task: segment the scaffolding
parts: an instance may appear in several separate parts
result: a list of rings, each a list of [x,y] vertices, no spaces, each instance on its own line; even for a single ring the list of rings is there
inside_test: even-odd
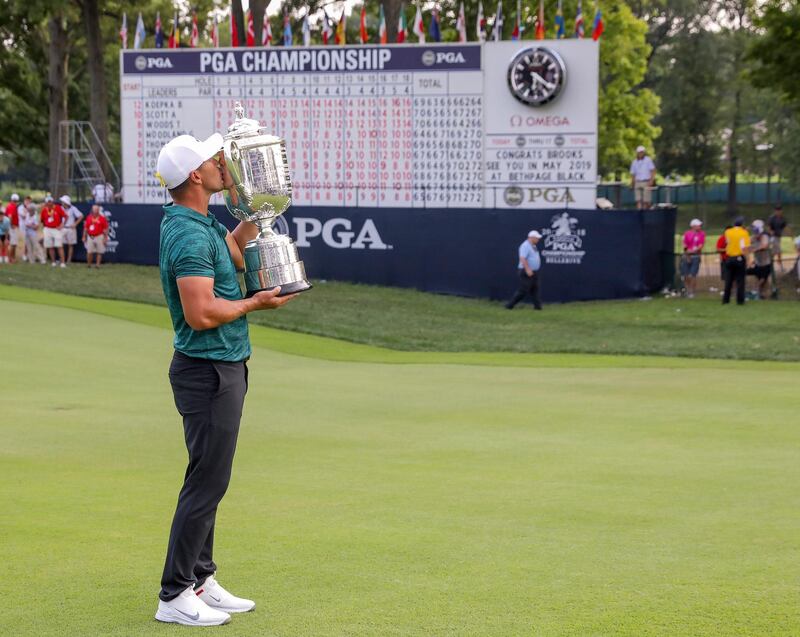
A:
[[[59,150],[63,160],[59,162],[55,184],[58,194],[70,190],[74,192],[78,199],[84,199],[89,197],[95,185],[110,183],[116,192],[120,191],[120,178],[104,147],[91,123],[87,121],[64,120],[59,123]],[[103,169],[104,165],[108,167],[108,174]]]

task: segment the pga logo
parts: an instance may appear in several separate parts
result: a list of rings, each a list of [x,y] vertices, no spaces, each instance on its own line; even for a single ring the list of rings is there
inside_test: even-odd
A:
[[[142,71],[153,68],[162,69],[171,69],[173,66],[169,58],[165,57],[152,57],[146,58],[145,56],[139,55],[134,60],[134,65],[137,70]]]
[[[111,211],[101,208],[101,214],[107,218],[109,230],[108,240],[105,247],[106,253],[115,253],[119,244],[117,236],[117,231],[119,226],[119,222],[112,219],[113,215]]]
[[[357,249],[390,250],[394,247],[386,244],[382,239],[372,219],[367,218],[357,233],[352,228],[352,222],[345,218],[334,218],[327,220],[324,224],[316,218],[297,217],[293,218],[296,230],[296,247],[311,247],[310,239],[321,236],[324,243],[331,248],[340,249]]]
[[[423,65],[428,66],[432,66],[436,64],[454,64],[465,63],[465,59],[461,53],[449,51],[445,52],[435,52],[431,50],[423,52],[421,60]]]

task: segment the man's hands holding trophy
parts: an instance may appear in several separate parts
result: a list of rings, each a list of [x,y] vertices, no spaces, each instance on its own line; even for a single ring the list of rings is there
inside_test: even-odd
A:
[[[295,293],[283,296],[279,296],[282,288],[279,286],[270,290],[266,290],[255,293],[250,299],[252,301],[254,310],[258,310],[277,309],[297,297],[299,293]]]

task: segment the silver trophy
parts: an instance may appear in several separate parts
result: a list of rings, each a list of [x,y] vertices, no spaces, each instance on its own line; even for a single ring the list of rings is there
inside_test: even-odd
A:
[[[306,277],[304,265],[299,258],[297,248],[290,237],[276,233],[272,226],[277,219],[291,205],[292,187],[284,139],[269,134],[254,120],[245,118],[242,104],[236,101],[235,108],[236,119],[224,137],[223,151],[226,164],[235,186],[225,193],[226,207],[235,218],[255,224],[259,229],[258,236],[246,244],[244,254],[246,296],[251,296],[257,292],[281,286],[280,297],[312,288]]]

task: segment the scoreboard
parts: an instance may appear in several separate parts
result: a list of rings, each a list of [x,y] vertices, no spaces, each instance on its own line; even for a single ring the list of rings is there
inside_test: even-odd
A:
[[[293,183],[293,205],[307,206],[449,208],[595,208],[597,172],[598,47],[596,41],[572,40],[498,42],[466,44],[129,50],[120,52],[123,195],[127,203],[162,203],[169,197],[154,176],[157,156],[164,143],[184,132],[202,139],[214,132],[225,133],[234,118],[234,102],[242,101],[247,117],[258,120],[270,133],[285,138]]]

